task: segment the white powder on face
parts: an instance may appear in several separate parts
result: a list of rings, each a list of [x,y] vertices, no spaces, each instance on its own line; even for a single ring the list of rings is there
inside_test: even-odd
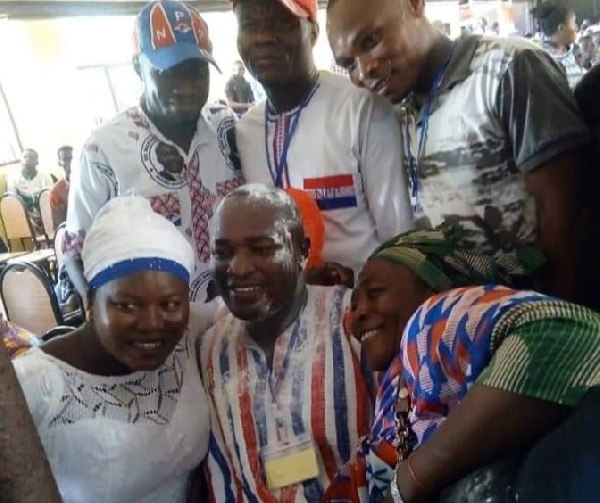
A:
[[[274,207],[286,207],[293,204],[293,200],[291,198],[285,191],[257,183],[243,185],[240,190],[244,192],[245,198],[251,203],[260,203]]]
[[[295,252],[293,239],[287,220],[282,218],[274,224],[276,230],[270,237],[280,248],[275,253],[272,259],[272,263],[282,265],[286,271],[290,271],[294,269],[294,257],[298,256]]]

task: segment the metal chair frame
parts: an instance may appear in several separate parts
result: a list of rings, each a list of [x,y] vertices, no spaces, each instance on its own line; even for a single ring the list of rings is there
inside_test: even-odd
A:
[[[20,270],[27,269],[32,273],[41,284],[48,295],[51,309],[53,313],[57,325],[66,325],[54,291],[51,280],[47,274],[43,272],[43,270],[35,264],[28,262],[20,262],[18,263],[10,263],[6,265],[0,274],[0,298],[4,307],[8,320],[11,321],[11,315],[9,307],[6,302],[4,288],[4,281],[6,276],[15,269]],[[27,291],[22,293],[26,295]]]

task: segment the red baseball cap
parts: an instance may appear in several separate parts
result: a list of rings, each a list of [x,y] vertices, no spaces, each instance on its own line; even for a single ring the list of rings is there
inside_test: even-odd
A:
[[[317,21],[317,17],[318,7],[317,0],[277,0],[293,14],[300,18],[306,18],[316,23]],[[234,8],[241,0],[231,0]]]

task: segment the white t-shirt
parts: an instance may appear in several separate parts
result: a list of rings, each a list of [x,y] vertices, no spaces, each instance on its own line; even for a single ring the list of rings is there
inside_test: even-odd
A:
[[[133,194],[148,198],[156,212],[163,215],[175,224],[189,241],[196,252],[196,269],[191,278],[190,294],[193,301],[203,303],[206,299],[206,292],[210,279],[208,264],[210,255],[209,244],[209,224],[219,200],[234,188],[242,184],[241,173],[230,158],[229,134],[233,135],[235,120],[232,110],[224,107],[204,107],[188,154],[164,136],[138,106],[122,113],[93,132],[85,145],[78,164],[74,166],[71,178],[66,229],[65,254],[79,257],[84,237],[99,209],[112,197]]]
[[[265,140],[266,103],[262,103],[243,116],[236,126],[236,137],[242,165],[242,171],[247,182],[257,182],[307,190],[314,198],[322,211],[325,225],[325,243],[323,257],[326,261],[338,262],[358,270],[373,250],[384,241],[413,227],[406,177],[402,165],[401,135],[400,128],[391,106],[381,98],[355,87],[344,77],[321,71],[318,87],[306,105],[278,115],[269,113],[267,125],[268,136]],[[281,183],[276,183],[276,159],[280,159],[287,143],[287,165],[282,170]]]
[[[208,404],[199,373],[194,338],[188,332],[160,368],[152,372],[137,372],[123,376],[108,377],[89,374],[35,348],[13,361],[15,369],[64,503],[185,503],[190,473],[200,464],[207,454],[210,429]]]
[[[7,191],[12,192],[19,192],[29,196],[34,196],[44,189],[51,188],[54,184],[50,174],[46,172],[38,170],[35,176],[30,179],[24,177],[20,169],[18,172],[12,173],[7,176]]]

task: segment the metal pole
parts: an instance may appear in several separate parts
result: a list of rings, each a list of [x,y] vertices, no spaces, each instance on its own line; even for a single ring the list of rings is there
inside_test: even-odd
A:
[[[6,109],[8,118],[11,125],[12,126],[19,151],[17,154],[17,159],[21,151],[22,152],[23,148],[17,126],[8,101],[1,82],[0,80],[0,97],[2,100]]]
[[[103,66],[103,70],[106,77],[107,82],[112,101],[114,106],[115,112],[115,114],[118,114],[119,112],[118,102],[114,90],[110,76],[110,74],[107,66]]]

